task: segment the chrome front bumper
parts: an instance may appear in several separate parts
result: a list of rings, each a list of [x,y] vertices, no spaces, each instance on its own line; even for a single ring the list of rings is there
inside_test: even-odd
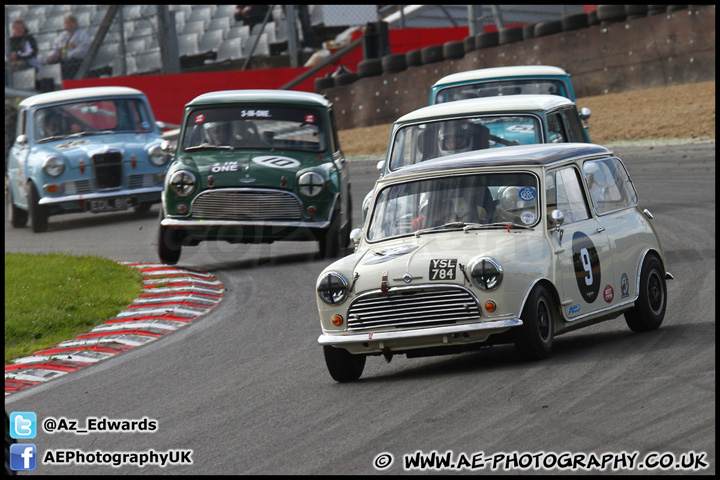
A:
[[[523,326],[523,321],[517,317],[505,319],[465,324],[395,331],[359,333],[349,334],[320,335],[317,342],[324,346],[331,346],[344,348],[353,353],[375,353],[387,348],[391,349],[400,350],[438,346],[479,342],[485,341],[490,335],[504,332],[513,327]]]

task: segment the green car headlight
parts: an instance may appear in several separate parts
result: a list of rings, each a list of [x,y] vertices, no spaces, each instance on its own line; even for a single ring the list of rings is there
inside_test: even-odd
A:
[[[176,195],[180,197],[186,197],[194,193],[197,184],[195,175],[190,172],[184,170],[180,170],[172,174],[169,183]]]

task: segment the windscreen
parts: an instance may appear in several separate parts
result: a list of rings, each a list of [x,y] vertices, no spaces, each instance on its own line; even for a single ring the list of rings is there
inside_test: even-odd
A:
[[[506,146],[544,143],[539,117],[531,115],[489,115],[484,116],[456,118],[412,124],[399,128],[395,133],[389,158],[389,169],[393,170],[424,161],[458,153]]]
[[[318,110],[305,107],[265,107],[235,105],[231,107],[207,108],[195,109],[186,116],[182,142],[182,150],[211,149],[217,147],[245,149],[276,149],[321,152],[327,150],[326,129]]]
[[[500,96],[507,95],[530,94],[548,94],[568,97],[568,93],[562,81],[546,79],[514,79],[510,80],[496,81],[462,85],[444,88],[439,91],[435,100],[435,104],[452,101],[475,98]]]
[[[35,135],[37,141],[44,141],[71,136],[126,132],[143,132],[153,130],[152,120],[144,102],[138,99],[103,99],[99,100],[77,102],[58,105],[38,109],[35,116]]]
[[[440,177],[393,185],[384,188],[377,196],[367,232],[368,240],[372,242],[396,236],[431,233],[468,226],[482,228],[501,228],[507,225],[530,227],[539,222],[538,178],[530,173],[494,173],[484,174]]]

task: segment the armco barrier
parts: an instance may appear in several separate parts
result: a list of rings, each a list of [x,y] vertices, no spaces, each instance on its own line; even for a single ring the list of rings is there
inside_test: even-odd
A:
[[[408,61],[406,69],[399,72],[363,77],[343,86],[334,86],[321,91],[335,104],[339,129],[346,129],[390,123],[405,114],[428,104],[431,86],[439,79],[452,73],[483,68],[514,65],[550,65],[562,67],[571,74],[576,96],[581,97],[715,80],[715,5],[698,6],[694,5],[688,8],[671,12],[588,27],[470,51],[463,58],[423,64]]]

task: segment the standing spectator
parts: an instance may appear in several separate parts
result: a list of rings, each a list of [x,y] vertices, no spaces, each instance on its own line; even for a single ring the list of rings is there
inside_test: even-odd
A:
[[[62,75],[64,79],[73,78],[91,44],[91,39],[85,31],[78,26],[76,17],[72,14],[67,14],[64,18],[65,29],[55,40],[53,44],[53,50],[47,59],[47,63],[51,64],[60,62],[62,66]]]
[[[10,40],[10,59],[13,63],[13,68],[17,71],[32,67],[38,70],[42,64],[38,58],[38,47],[35,38],[30,34],[26,25],[21,19],[16,19],[12,24],[12,36]]]
[[[305,51],[314,51],[319,48],[314,30],[312,26],[308,5],[304,4],[305,5],[297,5],[298,15],[301,25],[303,36],[303,46]]]
[[[251,33],[254,25],[262,23],[270,7],[269,5],[237,5],[234,15],[235,20],[249,26]]]

